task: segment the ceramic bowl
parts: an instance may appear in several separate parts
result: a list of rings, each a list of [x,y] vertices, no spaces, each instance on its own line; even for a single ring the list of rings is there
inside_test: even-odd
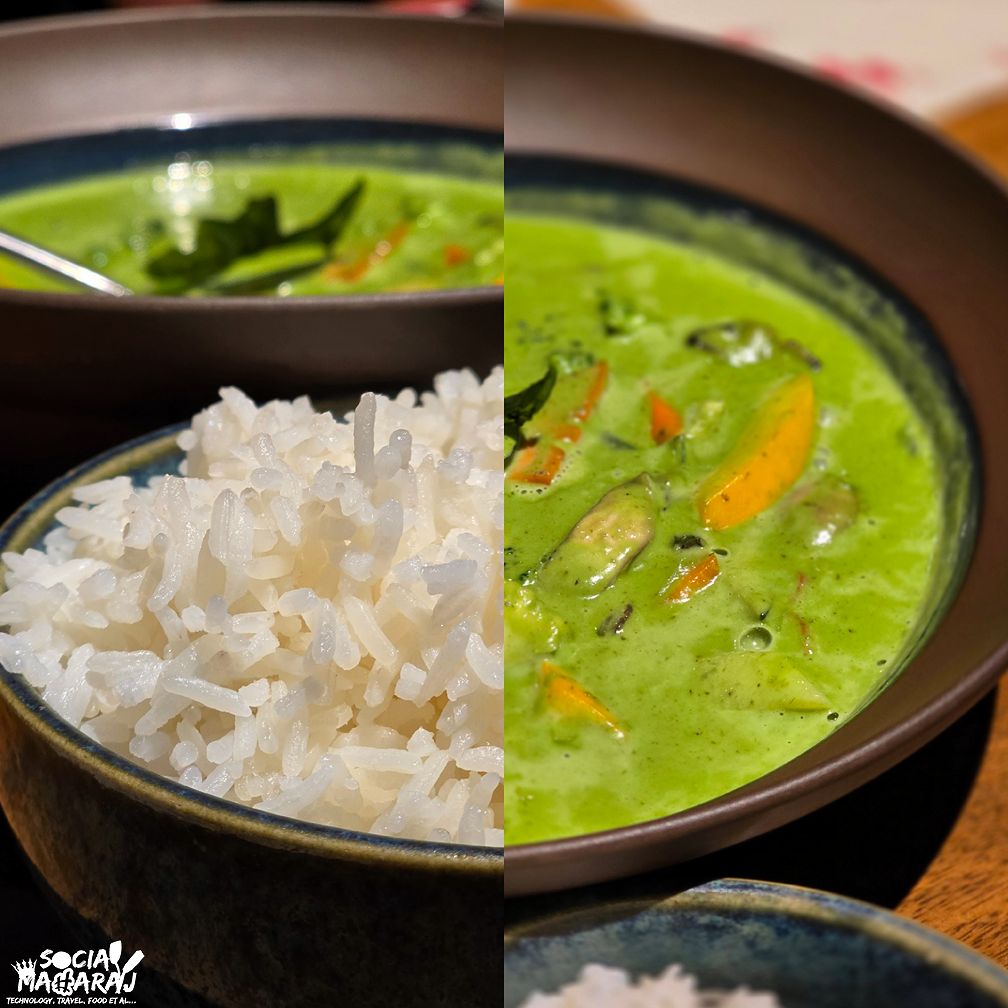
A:
[[[499,33],[489,22],[419,17],[391,17],[346,5],[280,3],[127,11],[7,23],[0,27],[0,60],[7,88],[0,112],[0,193],[30,183],[59,180],[211,147],[334,141],[416,145],[453,138],[502,147],[503,107]],[[3,513],[86,456],[200,409],[222,384],[236,384],[256,398],[428,383],[437,370],[468,365],[484,373],[500,361],[503,314],[500,287],[344,297],[114,298],[0,290],[6,389],[0,408],[0,422],[33,426],[34,442],[11,441],[10,468],[30,477],[17,499],[0,498]],[[69,444],[65,429],[77,430],[79,443]]]
[[[784,1008],[997,1008],[1008,1005],[1008,973],[989,960],[958,943],[910,921],[864,903],[810,889],[741,880],[726,880],[706,884],[659,902],[613,903],[537,921],[507,936],[505,955],[505,1007],[518,1008],[534,990],[553,992],[576,978],[585,964],[596,963],[623,969],[635,978],[658,975],[673,963],[699,978],[701,988],[728,990],[742,985],[776,994]]]
[[[754,218],[808,237],[813,248],[831,249],[907,320],[906,332],[927,331],[931,336],[903,342],[901,379],[940,434],[943,422],[933,408],[942,396],[954,404],[962,436],[940,449],[949,487],[969,468],[966,508],[946,513],[948,534],[941,544],[940,563],[951,565],[941,602],[932,611],[933,632],[894,681],[820,744],[760,780],[708,803],[665,818],[586,836],[507,848],[507,894],[544,892],[638,873],[734,844],[795,819],[864,783],[936,735],[992,687],[1008,659],[1008,539],[1002,531],[1008,521],[1008,429],[1004,391],[1008,384],[1008,355],[1004,350],[1004,276],[1008,274],[1008,198],[999,183],[921,123],[790,66],[666,31],[546,18],[508,18],[504,28],[504,61],[508,68],[508,171],[521,167],[520,186],[574,178],[582,189],[621,175],[661,188],[713,194],[713,204],[755,206]],[[861,320],[869,328],[877,319],[868,312]],[[929,375],[922,386],[908,375]]]
[[[444,1006],[499,1004],[503,857],[499,850],[388,839],[261,813],[178,785],[112,753],[57,717],[23,679],[0,668],[0,804],[32,865],[58,897],[79,919],[81,933],[122,940],[128,953],[140,947],[146,956],[138,971],[136,995],[149,1004],[210,1004],[240,1008],[251,1006]],[[125,474],[139,480],[176,470],[182,456],[175,443],[177,428],[137,440],[86,463],[38,494],[0,529],[0,550],[22,550],[38,543],[78,485]],[[167,997],[162,976],[143,975],[152,969],[180,986]]]

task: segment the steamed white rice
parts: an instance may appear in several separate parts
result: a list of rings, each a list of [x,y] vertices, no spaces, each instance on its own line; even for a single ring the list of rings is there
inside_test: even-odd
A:
[[[636,984],[624,970],[598,965],[587,965],[578,980],[554,994],[535,993],[525,1001],[522,1008],[782,1008],[773,994],[753,992],[743,987],[732,992],[700,991],[695,978],[685,973],[679,965],[671,965],[658,977],[643,977]]]
[[[433,393],[402,392],[393,399],[367,393],[345,423],[313,409],[307,398],[258,406],[234,387],[221,390],[221,401],[196,416],[177,442],[187,455],[180,476],[161,476],[140,487],[123,476],[81,488],[42,548],[5,556],[7,589],[0,601],[0,662],[26,679],[59,714],[98,742],[190,787],[273,813],[386,835],[481,845],[503,844],[502,565],[503,535],[503,372],[498,368],[482,383],[469,371],[439,374]]]

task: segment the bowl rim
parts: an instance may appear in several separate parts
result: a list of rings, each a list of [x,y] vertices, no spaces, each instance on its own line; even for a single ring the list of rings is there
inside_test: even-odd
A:
[[[1008,970],[976,949],[914,919],[857,898],[801,885],[732,877],[709,881],[657,899],[642,897],[609,900],[565,911],[547,913],[505,930],[504,943],[506,972],[508,950],[516,948],[523,942],[549,937],[556,928],[583,922],[590,927],[620,914],[647,911],[673,917],[683,909],[705,909],[776,914],[861,933],[957,974],[985,984],[985,992],[995,991],[1008,1005]]]
[[[6,304],[52,310],[89,311],[94,309],[124,313],[166,312],[170,313],[267,311],[287,313],[384,308],[401,309],[419,307],[437,309],[466,305],[503,303],[503,285],[492,284],[469,287],[450,287],[431,290],[332,295],[299,295],[291,297],[252,295],[183,297],[170,295],[131,295],[119,298],[79,292],[49,292],[0,287],[0,307]],[[307,2],[281,3],[276,0],[247,8],[216,5],[169,8],[160,7],[86,12],[50,17],[33,17],[0,25],[0,40],[58,30],[150,23],[212,20],[325,18],[366,22],[448,23],[500,31],[499,18],[487,17],[433,19],[429,16],[370,7],[358,1],[337,6]],[[113,129],[73,133],[65,132],[0,143],[1,147],[17,147],[63,137],[83,137],[117,132]],[[237,115],[220,118],[202,116],[194,126],[255,121],[255,115]],[[123,129],[164,128],[164,115],[144,124],[130,123]],[[502,151],[504,147],[504,125],[502,120],[499,131]],[[492,132],[484,127],[469,126],[483,132]],[[289,115],[272,118],[297,118]]]
[[[540,25],[556,28],[567,26],[626,36],[642,36],[656,40],[666,39],[754,63],[768,65],[785,74],[799,78],[805,83],[843,94],[854,101],[879,111],[941,147],[949,154],[968,165],[1008,199],[1008,180],[971,149],[957,142],[939,128],[937,121],[912,112],[905,106],[883,95],[840,79],[822,75],[798,59],[767,49],[745,49],[694,29],[643,20],[624,21],[586,14],[565,14],[543,9],[523,11],[506,17],[506,26],[533,27]],[[270,7],[275,5],[268,3],[260,6]]]
[[[503,285],[482,285],[469,288],[451,288],[417,291],[401,291],[337,295],[298,295],[287,297],[272,295],[199,296],[139,295],[112,297],[96,293],[34,291],[15,288],[0,288],[0,307],[7,305],[81,313],[96,310],[126,314],[146,314],[152,312],[184,315],[207,312],[217,314],[230,312],[239,313],[250,311],[289,314],[322,311],[364,311],[378,309],[450,308],[474,304],[503,304]]]
[[[233,7],[222,3],[203,5],[171,7],[144,7],[88,10],[55,15],[36,15],[0,25],[0,37],[105,24],[130,24],[140,22],[216,20],[236,20],[248,18],[328,17],[340,19],[381,21],[386,20],[427,24],[431,23],[431,15],[372,6],[364,0],[356,0],[337,6],[318,0],[264,0],[251,8]],[[454,16],[443,16],[444,21],[497,24],[500,17],[474,15],[465,19]]]
[[[701,804],[660,817],[595,832],[518,844],[505,844],[506,862],[518,882],[504,889],[509,898],[570,888],[572,883],[528,883],[529,875],[566,864],[639,849],[657,850],[663,844],[766,814],[820,791],[829,791],[827,802],[879,774],[931,738],[992,688],[1008,663],[1007,638],[942,693],[895,724],[858,745],[796,775],[786,773],[789,766],[818,747],[821,742],[759,778]],[[825,79],[799,62],[777,54],[742,50],[695,31],[649,22],[623,22],[582,15],[569,16],[546,12],[530,12],[507,17],[507,25],[515,29],[575,27],[587,32],[678,43],[745,62],[766,65],[804,87],[811,86],[833,92],[884,115],[936,147],[998,193],[1008,206],[1008,183],[975,155],[940,132],[937,126],[874,94],[843,82]],[[863,263],[912,305],[914,301],[886,276],[886,271],[834,241],[833,247]],[[576,885],[581,886],[630,874],[605,870],[588,872]],[[986,491],[981,474],[977,506],[976,542],[985,521]],[[949,601],[950,606],[969,580],[975,551]],[[740,833],[735,842],[766,832],[769,826]],[[544,151],[515,146],[512,154],[546,155]],[[811,228],[798,217],[789,217],[787,211],[768,208],[805,228]],[[654,174],[655,169],[628,162],[628,168]],[[972,414],[974,406],[964,386],[960,390]],[[947,353],[942,333],[933,330],[943,353]],[[935,634],[948,615],[947,608],[931,632]],[[898,674],[904,676],[917,657],[913,657]],[[869,704],[857,711],[850,722],[861,716]],[[953,385],[962,386],[957,375]]]
[[[256,810],[236,802],[203,793],[162,776],[98,744],[58,715],[23,678],[0,665],[0,701],[32,732],[63,757],[104,784],[153,809],[215,832],[224,832],[247,841],[319,857],[384,865],[394,864],[411,870],[472,877],[502,877],[504,868],[503,848],[396,838],[324,825]],[[190,425],[185,422],[162,428],[109,449],[75,467],[37,492],[0,526],[0,552],[30,547],[52,526],[56,510],[69,502],[74,487],[128,473],[135,466],[163,461],[181,452],[176,443],[178,434]],[[7,567],[0,563],[0,579]]]

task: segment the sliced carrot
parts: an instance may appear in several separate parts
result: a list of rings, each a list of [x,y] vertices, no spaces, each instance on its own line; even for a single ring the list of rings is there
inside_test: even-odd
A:
[[[548,706],[557,713],[564,716],[587,718],[607,728],[619,737],[623,737],[623,730],[613,713],[592,694],[579,684],[559,666],[548,660],[543,660],[539,672],[539,678],[545,692]]]
[[[573,416],[582,423],[586,422],[594,411],[605,391],[608,381],[609,367],[607,361],[599,361],[592,366],[592,379],[582,402],[575,410]]]
[[[606,388],[608,377],[608,364],[604,360],[559,377],[547,404],[530,423],[526,430],[529,435],[574,443],[580,440],[584,425],[595,410]]]
[[[803,373],[779,385],[761,406],[736,445],[725,459],[704,481],[697,491],[695,502],[701,518],[707,527],[717,530],[731,527],[751,518],[773,504],[804,470],[812,447],[815,429],[815,393],[810,377]]]
[[[716,554],[711,553],[679,577],[664,591],[663,596],[666,601],[673,603],[685,603],[699,593],[712,585],[720,575],[720,566]]]
[[[680,412],[653,391],[649,391],[648,396],[650,404],[650,430],[652,440],[657,444],[664,444],[681,433],[683,429],[683,421]]]
[[[454,243],[448,243],[443,250],[443,259],[446,266],[451,267],[457,266],[468,261],[470,257],[469,251],[462,246]]]
[[[551,484],[564,460],[565,452],[558,446],[541,441],[518,450],[507,474],[508,479],[518,482],[545,485]]]
[[[370,249],[352,263],[332,263],[323,271],[327,277],[348,282],[358,282],[372,269],[382,262],[397,249],[409,232],[411,224],[407,221],[400,221],[391,230]]]
[[[565,457],[565,450],[555,442],[577,443],[582,436],[583,424],[592,413],[605,389],[608,373],[607,362],[598,362],[571,374],[564,375],[555,385],[547,403],[523,429],[524,435],[534,440],[533,444],[520,450],[509,468],[508,478],[520,482],[548,485],[553,481]]]
[[[563,421],[556,424],[553,429],[553,435],[557,440],[564,441],[571,443],[577,443],[580,439],[584,429],[576,423],[568,421]]]

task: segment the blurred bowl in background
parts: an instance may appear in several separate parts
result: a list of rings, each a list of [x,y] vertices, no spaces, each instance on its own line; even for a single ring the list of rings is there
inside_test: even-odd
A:
[[[498,31],[493,22],[388,16],[357,10],[274,3],[246,9],[210,8],[125,12],[14,23],[0,29],[0,57],[7,92],[0,113],[0,192],[16,187],[17,180],[66,178],[195,149],[202,142],[229,148],[246,142],[303,144],[332,139],[415,144],[449,139],[500,148],[503,129],[502,65]],[[484,373],[501,357],[503,297],[500,287],[338,297],[126,298],[0,290],[6,385],[0,420],[31,434],[10,442],[9,465],[20,476],[4,489],[0,505],[9,511],[33,490],[92,453],[200,409],[222,384],[238,384],[257,399],[307,393],[324,398],[335,390],[427,384],[438,369],[470,366]]]

